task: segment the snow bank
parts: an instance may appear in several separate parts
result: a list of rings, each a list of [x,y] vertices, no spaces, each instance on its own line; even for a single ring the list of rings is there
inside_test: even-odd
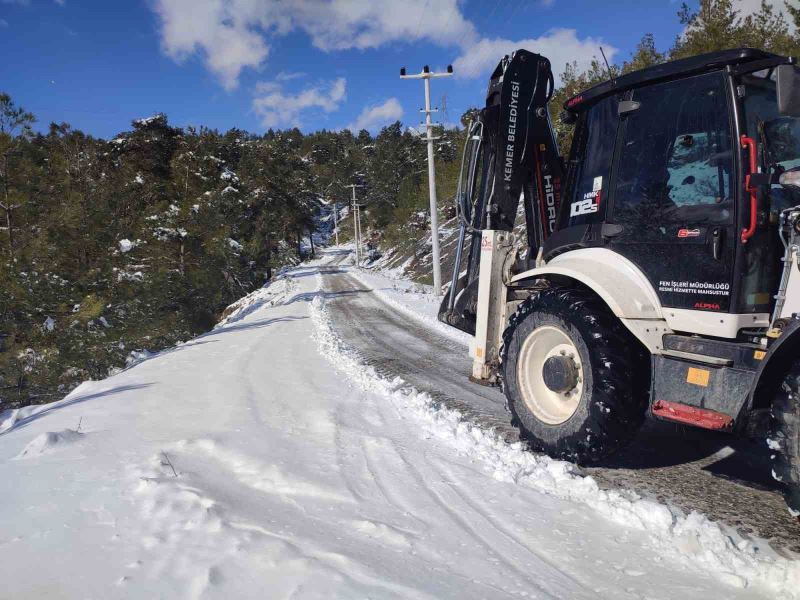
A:
[[[800,598],[800,562],[779,557],[765,545],[741,538],[736,532],[712,522],[698,512],[684,515],[664,505],[631,492],[602,490],[592,478],[576,475],[570,463],[527,452],[520,443],[508,444],[495,434],[470,424],[456,411],[435,405],[428,395],[417,391],[398,378],[388,380],[360,362],[356,354],[343,343],[333,330],[322,299],[318,295],[311,304],[311,315],[316,327],[316,338],[320,352],[337,368],[364,390],[381,395],[411,417],[417,419],[426,437],[444,441],[461,454],[468,456],[499,481],[511,482],[559,498],[584,504],[606,518],[625,527],[645,531],[657,551],[683,563],[687,569],[710,572],[729,585],[740,588],[751,587],[784,598]]]
[[[26,445],[26,447],[18,454],[16,458],[21,459],[29,458],[53,452],[80,441],[84,434],[72,429],[66,429],[58,432],[46,432],[39,435]]]
[[[226,308],[220,321],[214,328],[218,329],[241,320],[256,311],[274,306],[284,301],[296,288],[296,283],[291,277],[280,273],[276,278],[261,288],[243,297]]]

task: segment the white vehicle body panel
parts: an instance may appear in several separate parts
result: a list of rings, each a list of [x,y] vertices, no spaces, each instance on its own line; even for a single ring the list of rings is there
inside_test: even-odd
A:
[[[511,283],[531,278],[541,277],[547,275],[562,275],[579,281],[596,292],[606,303],[617,317],[627,319],[663,319],[660,302],[656,293],[649,281],[635,264],[619,254],[604,248],[588,248],[571,251],[555,257],[544,266],[517,274],[511,279]]]
[[[724,338],[736,338],[740,330],[744,328],[765,328],[769,326],[771,317],[770,313],[739,314],[719,313],[684,309],[664,308],[665,319],[672,330]]]
[[[544,266],[520,273],[511,278],[511,284],[526,279],[556,275],[568,277],[582,283],[597,293],[629,330],[653,353],[661,353],[663,335],[677,331],[726,338],[735,338],[742,328],[760,328],[769,326],[770,315],[766,313],[750,314],[735,314],[683,309],[663,308],[655,290],[647,278],[635,264],[621,255],[605,248],[589,248],[570,251],[556,257]],[[793,283],[797,288],[792,296],[795,300],[787,305],[800,303],[800,273],[796,273]],[[800,309],[795,306],[794,313]]]
[[[784,303],[778,316],[780,318],[789,318],[796,313],[800,313],[800,247],[796,246],[792,246],[791,251],[787,253],[790,270],[786,287]]]

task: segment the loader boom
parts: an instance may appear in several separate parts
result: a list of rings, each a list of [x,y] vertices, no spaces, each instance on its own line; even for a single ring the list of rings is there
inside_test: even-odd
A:
[[[469,133],[457,200],[462,223],[457,251],[459,259],[467,243],[469,247],[466,274],[462,277],[460,260],[456,260],[450,290],[444,300],[439,316],[441,320],[471,334],[475,334],[475,325],[482,230],[512,231],[515,227],[521,198],[524,204],[525,230],[528,241],[527,260],[535,258],[538,250],[555,229],[559,210],[563,167],[547,106],[555,87],[549,59],[522,49],[500,60],[490,79],[485,104]]]

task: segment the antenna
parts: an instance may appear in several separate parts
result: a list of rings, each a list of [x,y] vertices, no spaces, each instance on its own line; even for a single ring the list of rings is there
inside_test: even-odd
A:
[[[616,84],[614,75],[613,74],[610,67],[609,63],[603,50],[602,46],[599,46],[600,51],[606,65],[609,78],[614,84]]]

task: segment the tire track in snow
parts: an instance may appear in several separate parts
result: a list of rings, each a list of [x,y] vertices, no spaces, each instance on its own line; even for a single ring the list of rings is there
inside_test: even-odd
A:
[[[394,442],[391,447],[402,462],[405,468],[448,518],[460,529],[468,533],[476,543],[484,548],[488,556],[493,557],[509,571],[515,573],[518,578],[518,586],[525,589],[534,589],[550,598],[558,599],[563,597],[578,598],[589,592],[581,583],[554,565],[547,563],[551,568],[545,580],[549,584],[546,589],[540,583],[541,571],[535,574],[520,567],[515,559],[510,557],[500,549],[505,545],[496,543],[494,532],[504,534],[487,520],[485,512],[475,510],[475,506],[467,504],[443,476],[442,472],[434,468],[430,460],[413,460],[403,444]],[[383,410],[392,410],[396,416],[402,418],[404,408],[391,403],[381,405]],[[462,515],[485,520],[490,527],[486,530],[474,525]],[[414,432],[408,430],[398,437],[405,439],[413,439]],[[423,473],[417,464],[426,465],[428,473]],[[451,499],[445,498],[446,493],[452,493]],[[438,491],[436,487],[440,487],[447,492]],[[557,582],[553,587],[552,582]]]
[[[325,307],[316,299],[311,306],[321,352],[365,389],[383,395],[416,415],[433,428],[433,436],[448,440],[461,450],[481,457],[497,479],[516,482],[554,496],[584,503],[606,517],[630,529],[648,533],[651,545],[698,574],[709,571],[733,586],[762,586],[786,597],[800,597],[800,564],[777,556],[750,540],[743,539],[731,530],[724,530],[696,513],[686,516],[670,511],[664,506],[629,493],[600,489],[592,479],[578,477],[569,465],[521,451],[518,445],[507,446],[494,435],[466,422],[462,416],[450,410],[435,406],[429,396],[420,395],[400,380],[388,381],[352,357],[351,352],[332,331]]]
[[[767,450],[745,440],[737,440],[728,435],[678,428],[666,423],[648,421],[633,444],[605,465],[582,468],[580,472],[590,475],[605,489],[631,489],[642,495],[676,506],[686,513],[697,511],[736,528],[743,537],[755,540],[762,537],[770,541],[774,549],[788,558],[798,558],[792,551],[800,552],[800,522],[790,517],[782,497],[769,476],[769,463]],[[323,269],[323,286],[331,300],[330,309],[337,329],[348,344],[363,352],[361,359],[388,380],[399,375],[418,390],[429,394],[433,400],[460,412],[464,417],[482,428],[496,431],[509,443],[519,438],[503,406],[504,398],[499,390],[475,385],[466,380],[471,366],[464,347],[430,329],[430,324],[412,317],[409,309],[399,312],[383,300],[382,293],[369,292],[370,286],[356,274],[334,269]],[[427,344],[435,353],[435,360],[423,360],[424,353],[407,350],[405,344]],[[335,295],[349,290],[363,290],[357,294]]]

